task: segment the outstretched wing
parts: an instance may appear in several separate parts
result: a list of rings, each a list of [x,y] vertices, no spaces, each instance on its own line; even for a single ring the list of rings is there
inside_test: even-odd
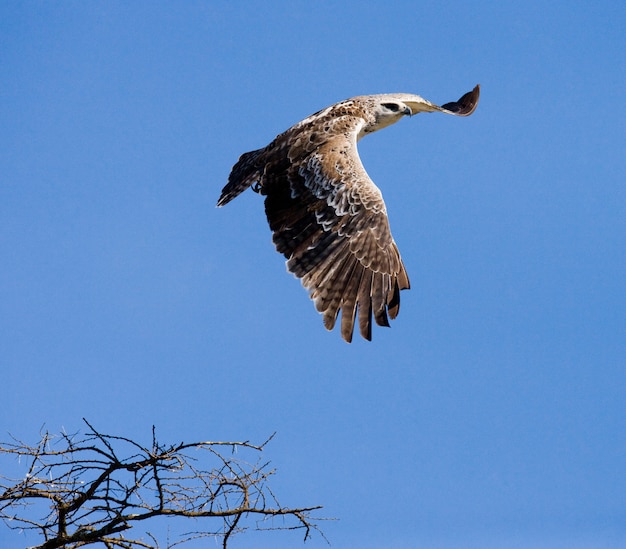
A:
[[[262,192],[266,194],[265,209],[277,250],[286,256],[288,269],[302,280],[329,330],[333,328],[341,310],[341,335],[347,342],[351,341],[357,313],[360,334],[371,341],[372,316],[378,325],[389,326],[388,317],[395,318],[399,310],[399,291],[410,287],[408,277],[390,230],[385,206],[381,193],[368,176],[358,156],[356,141],[360,119],[343,117],[344,131],[339,132],[316,148],[296,145],[290,148],[288,157],[264,170]]]
[[[472,91],[466,93],[458,101],[447,103],[441,106],[441,110],[460,116],[469,116],[474,112],[478,104],[480,93],[480,85],[476,85]]]

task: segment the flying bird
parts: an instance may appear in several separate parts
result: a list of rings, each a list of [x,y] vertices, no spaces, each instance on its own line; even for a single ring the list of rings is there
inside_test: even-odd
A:
[[[400,291],[410,287],[408,275],[390,230],[386,208],[381,192],[365,171],[358,154],[357,143],[362,137],[398,122],[401,118],[424,112],[439,112],[461,116],[471,115],[477,107],[480,89],[478,85],[457,101],[438,106],[417,95],[399,93],[357,96],[332,105],[306,118],[279,135],[266,147],[243,154],[234,166],[216,206],[224,206],[249,187],[265,196],[265,211],[277,251],[286,257],[288,270],[300,279],[323,318],[325,327],[332,331],[341,310],[341,335],[345,341],[351,342],[356,318],[361,336],[371,341],[373,317],[377,325],[389,326],[389,318],[395,319],[399,311]]]

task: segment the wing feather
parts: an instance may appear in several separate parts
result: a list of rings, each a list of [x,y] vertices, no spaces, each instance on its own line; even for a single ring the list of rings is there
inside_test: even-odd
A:
[[[358,306],[358,312],[359,330],[362,337],[371,341],[372,325],[371,327],[372,311],[372,294],[373,280],[376,273],[366,268],[362,268],[362,273],[361,282],[359,287],[357,300]]]
[[[399,290],[409,288],[409,281],[397,247],[392,237],[382,196],[363,168],[356,149],[356,135],[360,121],[355,117],[333,118],[333,123],[342,125],[345,129],[313,147],[299,136],[288,149],[289,164],[287,169],[269,174],[267,168],[260,192],[266,195],[265,210],[277,250],[287,258],[287,266],[308,290],[328,329],[332,329],[341,310],[341,335],[347,341],[351,341],[358,312],[359,331],[364,338],[371,339],[372,314],[377,325],[389,326],[388,317],[395,318],[399,305]]]
[[[363,267],[358,262],[354,262],[352,271],[343,288],[337,288],[342,294],[340,309],[341,311],[341,335],[346,342],[351,342],[353,333],[357,307],[357,299],[364,271]]]

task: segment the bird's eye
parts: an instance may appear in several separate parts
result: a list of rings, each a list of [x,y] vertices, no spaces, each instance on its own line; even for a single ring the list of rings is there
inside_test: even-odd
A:
[[[383,103],[382,106],[389,110],[393,112],[397,112],[400,110],[400,106],[398,104],[394,103]]]

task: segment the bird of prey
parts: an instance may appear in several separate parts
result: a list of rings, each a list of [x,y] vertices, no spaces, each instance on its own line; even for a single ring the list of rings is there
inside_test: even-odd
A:
[[[409,278],[390,230],[386,208],[381,192],[366,173],[358,154],[357,143],[362,137],[398,122],[401,118],[424,112],[439,112],[467,117],[476,110],[480,89],[478,85],[457,101],[438,106],[417,95],[402,93],[357,96],[332,105],[306,118],[279,135],[266,147],[243,154],[233,168],[217,204],[222,207],[249,187],[265,196],[265,211],[277,251],[287,257],[287,269],[300,279],[323,318],[325,327],[332,331],[341,310],[341,335],[345,341],[351,342],[356,318],[361,336],[371,341],[372,315],[377,325],[389,326],[388,318],[395,319],[399,311],[400,290],[409,289]]]

